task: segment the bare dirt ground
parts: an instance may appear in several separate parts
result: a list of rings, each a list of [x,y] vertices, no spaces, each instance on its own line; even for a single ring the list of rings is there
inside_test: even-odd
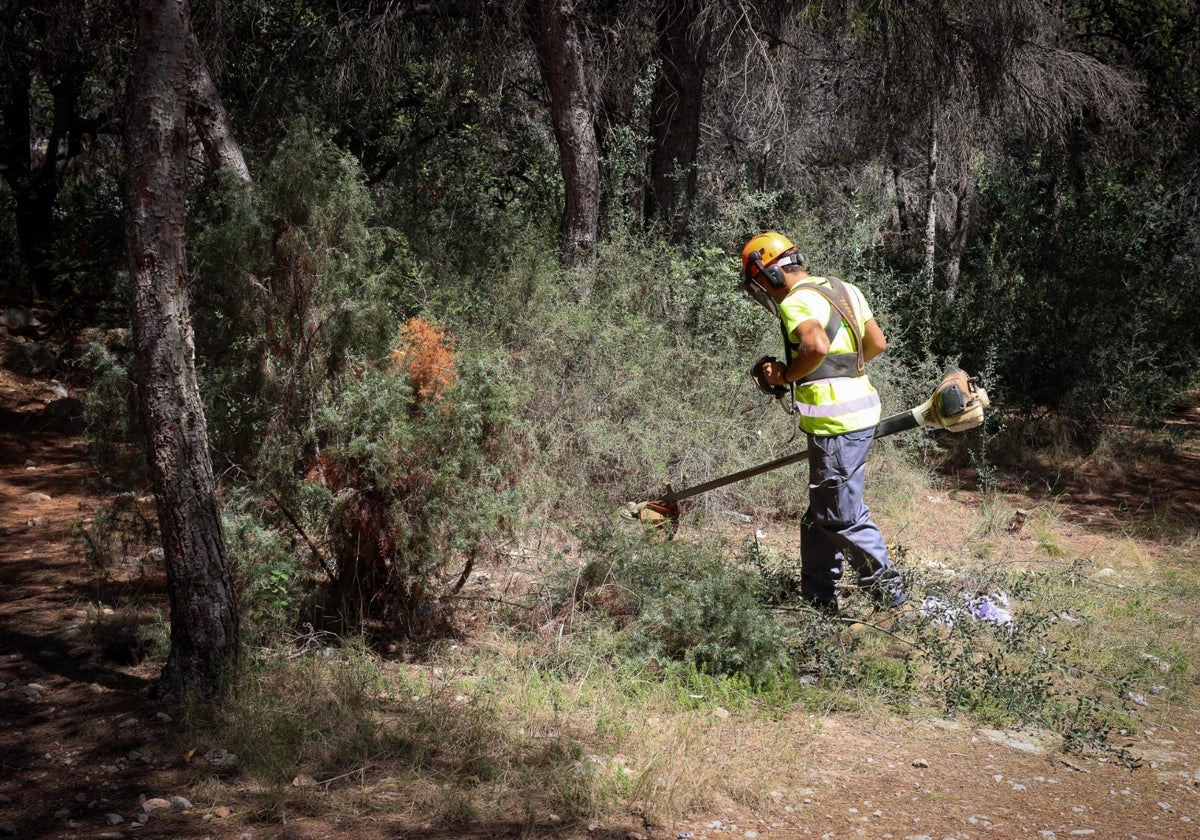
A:
[[[113,600],[86,561],[76,529],[110,501],[79,440],[47,414],[46,406],[61,395],[50,382],[0,370],[0,759],[0,837],[35,838],[302,838],[484,837],[640,838],[717,837],[920,838],[1200,838],[1200,714],[1193,708],[1148,708],[1143,729],[1122,743],[1144,760],[1140,769],[1130,770],[1111,762],[1066,757],[1030,734],[993,732],[954,722],[795,712],[786,729],[809,758],[804,765],[782,767],[755,807],[736,804],[662,825],[647,825],[634,813],[590,826],[492,824],[464,830],[425,823],[400,807],[394,815],[302,812],[285,822],[263,822],[246,803],[174,803],[137,822],[147,799],[193,796],[196,776],[169,710],[156,706],[148,691],[157,669],[125,651],[100,650],[88,631]],[[1169,469],[1124,471],[1122,480],[1096,478],[1084,470],[1058,479],[1072,527],[1064,538],[1079,557],[1111,540],[1126,539],[1133,516],[1148,504],[1169,504],[1184,525],[1200,521],[1200,410],[1194,404],[1173,419],[1184,441]],[[722,723],[730,754],[752,749],[771,763],[771,745],[753,740],[734,715]],[[967,492],[937,500],[948,518],[970,516],[980,501]],[[138,579],[140,600],[165,603],[161,580],[150,573]],[[1039,499],[1013,492],[1012,508],[1033,507]]]

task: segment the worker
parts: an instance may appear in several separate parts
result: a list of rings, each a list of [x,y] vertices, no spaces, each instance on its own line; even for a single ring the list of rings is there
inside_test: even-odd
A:
[[[886,350],[886,339],[861,290],[836,278],[809,276],[802,253],[789,239],[774,231],[754,236],[742,250],[743,290],[780,320],[786,357],[781,361],[764,356],[751,372],[761,387],[778,395],[790,394],[801,430],[807,434],[809,458],[809,505],[801,524],[801,596],[814,607],[830,615],[838,615],[838,587],[846,561],[857,573],[859,586],[869,593],[876,607],[898,617],[908,599],[882,536],[864,500],[865,464],[881,413],[881,401],[867,374],[865,364]]]

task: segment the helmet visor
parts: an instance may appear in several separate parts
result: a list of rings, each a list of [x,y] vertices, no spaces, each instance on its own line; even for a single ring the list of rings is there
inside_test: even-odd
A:
[[[742,280],[742,288],[745,293],[771,313],[774,317],[779,317],[779,309],[778,304],[758,281],[747,276]]]

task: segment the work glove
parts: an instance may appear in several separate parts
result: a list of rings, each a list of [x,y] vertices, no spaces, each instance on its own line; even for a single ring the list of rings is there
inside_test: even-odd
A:
[[[760,391],[767,395],[777,399],[785,397],[789,391],[786,385],[773,385],[768,382],[765,375],[764,366],[768,363],[783,364],[780,360],[768,355],[764,355],[752,365],[750,373]]]
[[[951,432],[958,433],[978,427],[982,424],[985,410],[990,404],[986,391],[977,385],[977,381],[960,368],[950,368],[937,387],[931,400],[922,407],[922,415],[919,419],[922,425],[939,427]]]

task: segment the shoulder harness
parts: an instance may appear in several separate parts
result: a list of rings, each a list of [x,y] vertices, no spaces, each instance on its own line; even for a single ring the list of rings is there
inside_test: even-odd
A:
[[[865,375],[865,361],[863,353],[863,327],[858,321],[852,302],[850,290],[845,283],[838,278],[830,276],[826,278],[831,285],[829,289],[814,283],[806,283],[795,286],[793,290],[811,290],[825,298],[831,305],[830,315],[825,325],[825,331],[831,344],[844,322],[854,338],[855,352],[829,353],[817,368],[793,384],[802,384],[819,380],[840,377],[857,377]],[[792,341],[781,321],[786,356],[789,364],[798,349],[798,344]]]

